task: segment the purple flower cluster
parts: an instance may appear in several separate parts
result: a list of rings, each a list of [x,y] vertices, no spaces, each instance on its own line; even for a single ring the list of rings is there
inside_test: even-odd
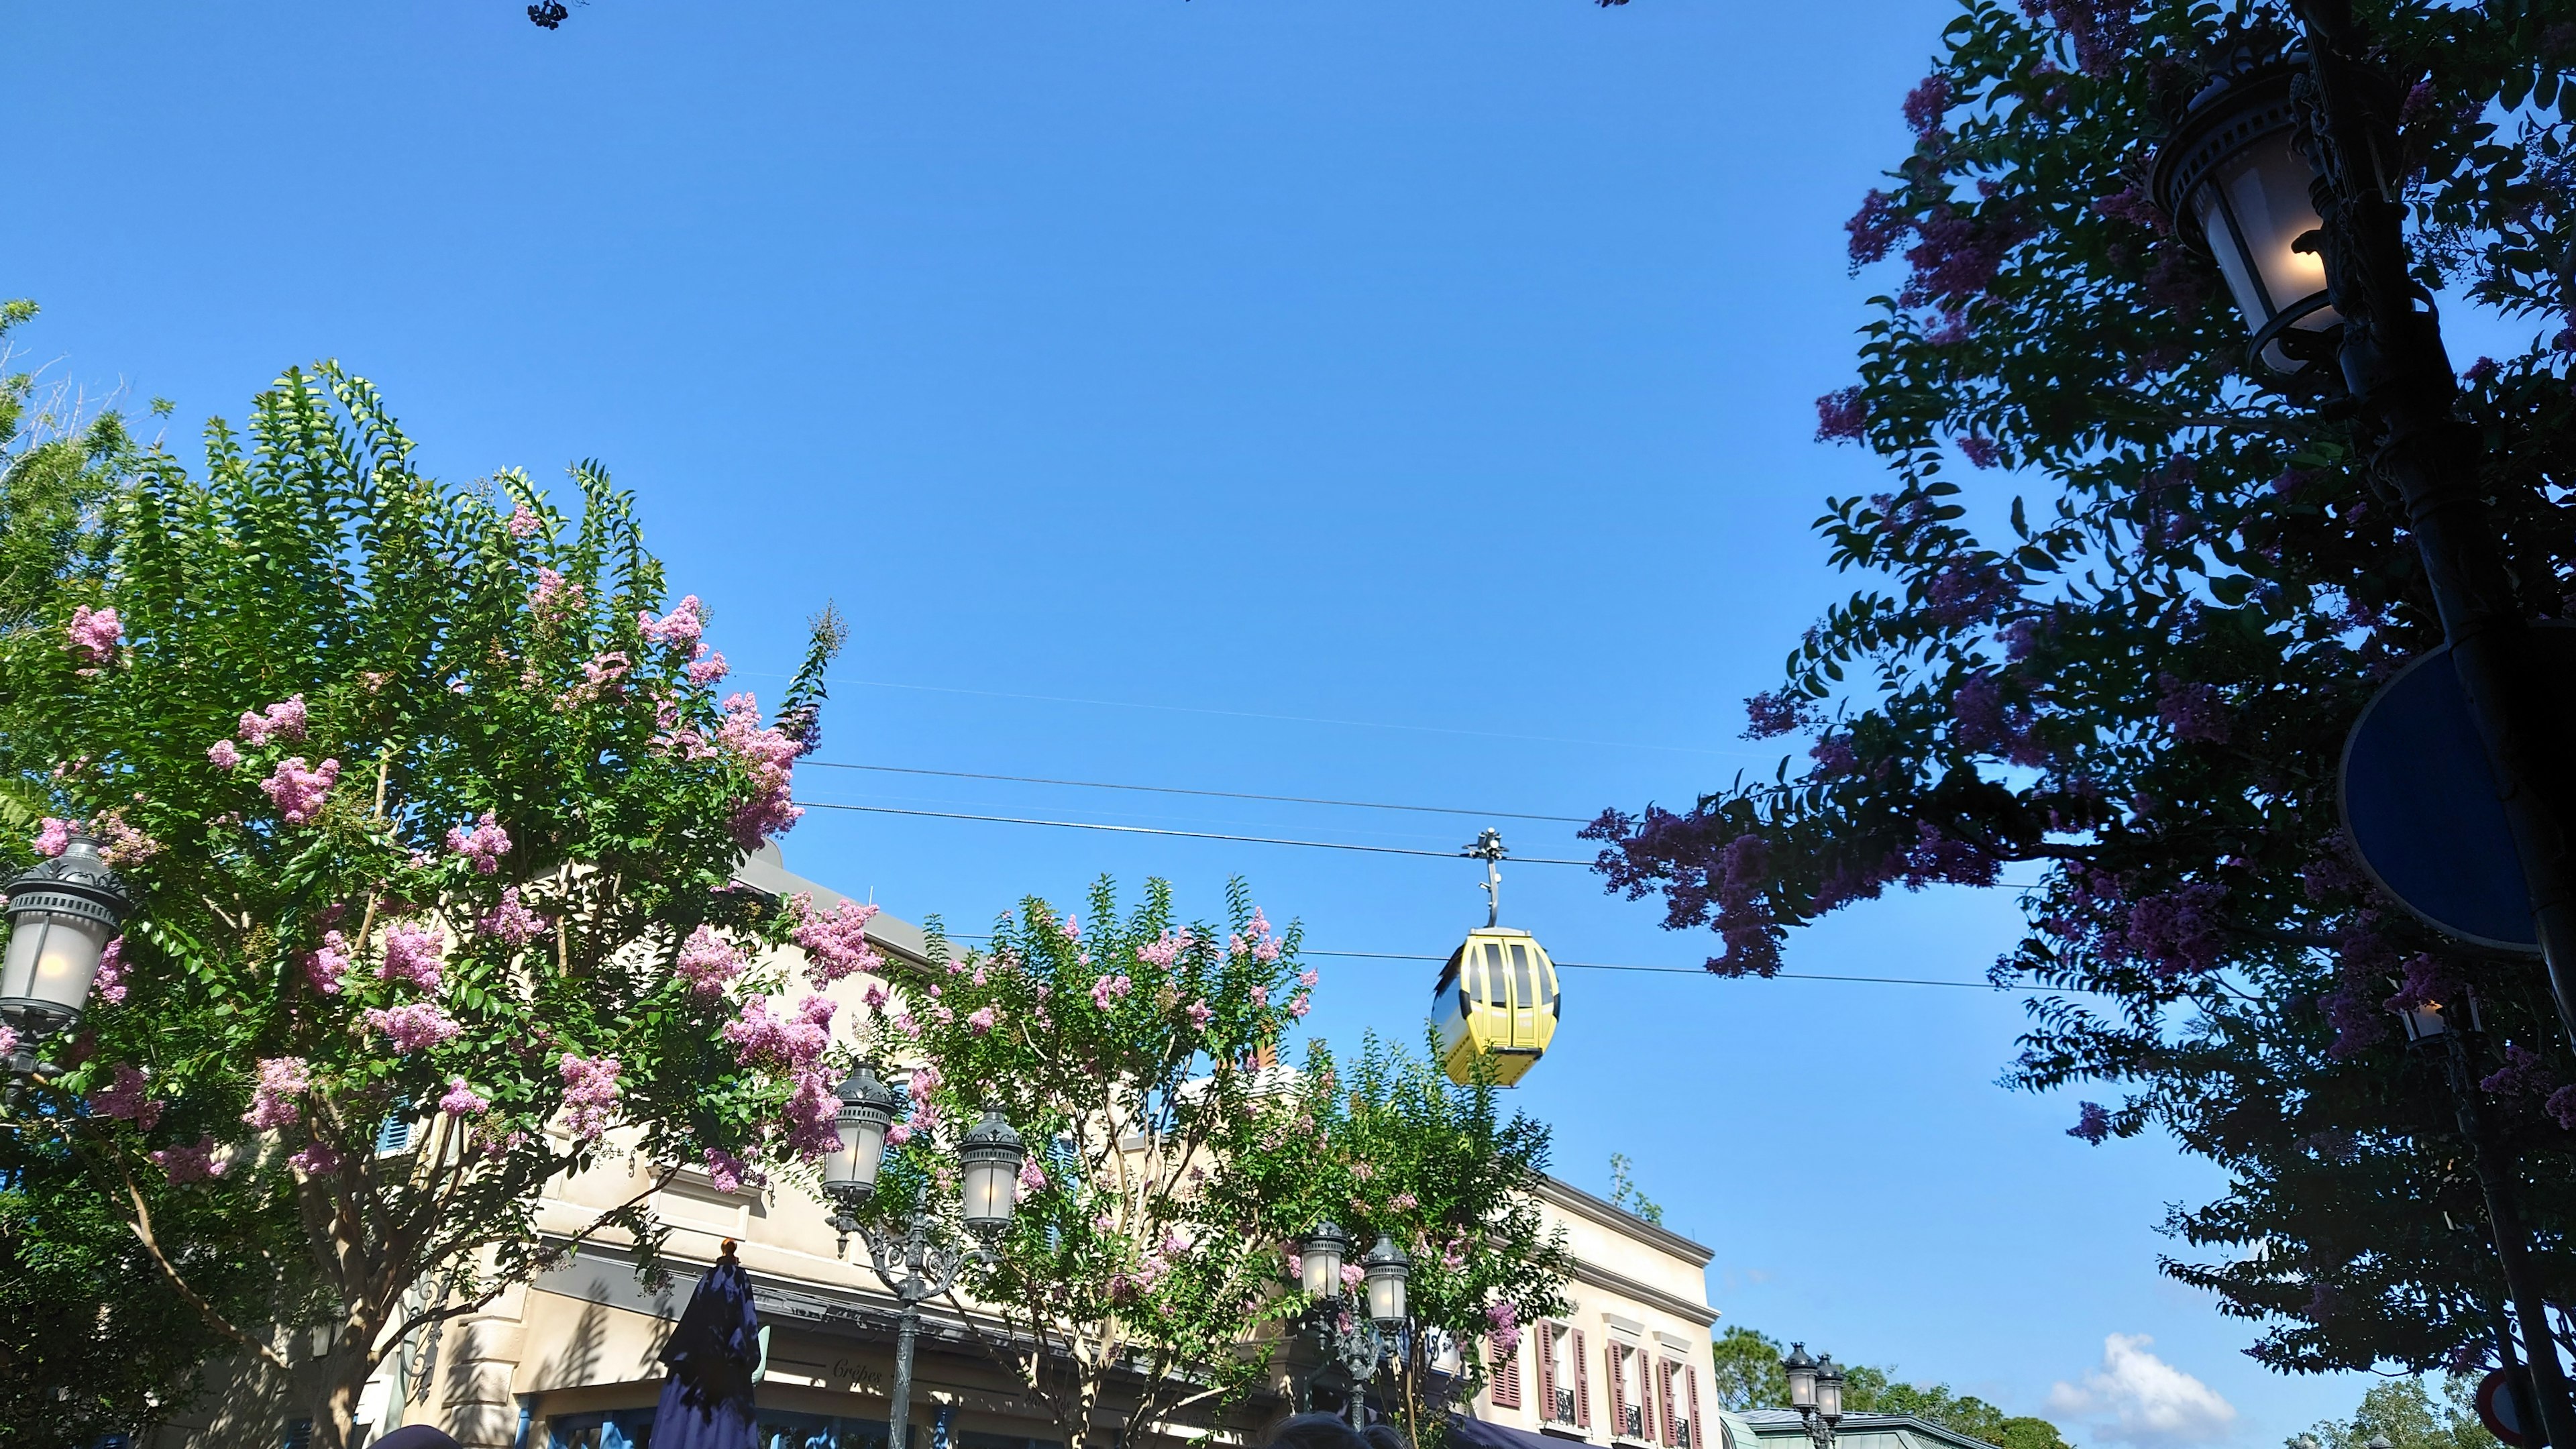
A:
[[[451,1076],[448,1087],[437,1103],[441,1113],[456,1117],[477,1116],[489,1110],[489,1100],[474,1090],[465,1077]]]
[[[1924,601],[1928,618],[1941,626],[1955,628],[1990,620],[2005,607],[2019,600],[2019,591],[2001,564],[1988,558],[1955,557],[1932,574],[1925,586]]]
[[[2035,766],[2045,763],[2046,753],[2030,732],[2034,719],[2027,705],[2006,703],[2000,675],[1979,669],[1968,674],[1952,694],[1951,709],[1956,743],[1969,752],[1994,756],[2014,765]]]
[[[2122,944],[2130,956],[2146,964],[2158,978],[2169,981],[2187,975],[2202,975],[2217,969],[2224,963],[2227,941],[2225,921],[2221,908],[2227,894],[2226,887],[2214,883],[2196,882],[2138,900],[2130,909]]]
[[[89,1094],[86,1100],[93,1111],[106,1117],[133,1122],[139,1129],[148,1130],[156,1124],[167,1104],[149,1097],[148,1080],[143,1070],[129,1064],[119,1064],[113,1070],[110,1084]]]
[[[799,924],[790,937],[806,953],[817,980],[827,984],[861,972],[881,974],[884,961],[865,935],[866,924],[881,912],[878,906],[844,900],[832,911],[818,914],[813,910],[809,896],[798,897]]]
[[[123,1004],[128,994],[127,974],[129,966],[122,955],[122,935],[110,940],[102,950],[92,987],[93,993],[97,998],[110,1004]]]
[[[93,665],[102,665],[112,660],[122,633],[121,623],[114,608],[94,611],[85,605],[77,607],[66,628],[67,646],[81,654]]]
[[[2081,1101],[2079,1105],[2078,1122],[2067,1130],[2067,1135],[2079,1138],[2093,1145],[2100,1145],[2111,1133],[2110,1115],[2104,1107],[2091,1101]]]
[[[337,759],[325,759],[318,768],[308,769],[304,757],[289,757],[278,764],[270,777],[260,784],[287,824],[305,824],[317,815],[330,790],[335,786],[341,768]]]
[[[491,875],[498,871],[500,857],[511,849],[512,843],[506,831],[499,825],[493,812],[485,810],[471,828],[451,827],[444,838],[448,850],[466,858],[478,874]]]
[[[1854,385],[1820,397],[1816,401],[1819,423],[1815,436],[1818,441],[1858,441],[1866,435],[1867,407],[1860,388]]]
[[[2048,21],[2071,40],[2078,69],[2088,77],[2099,79],[2117,75],[2133,48],[2136,29],[2130,0],[2022,0],[2023,11],[2033,22]]]
[[[675,974],[688,984],[693,994],[703,998],[717,997],[740,974],[745,964],[743,955],[706,925],[700,924],[682,944],[675,961]]]
[[[228,1160],[220,1161],[216,1159],[217,1145],[209,1132],[193,1144],[178,1144],[146,1153],[147,1159],[164,1170],[168,1182],[177,1186],[221,1177],[229,1165]]]
[[[508,887],[503,891],[500,903],[476,921],[476,933],[484,937],[503,941],[513,946],[524,945],[547,928],[548,921],[523,905],[517,887]]]
[[[387,1037],[398,1052],[409,1053],[441,1045],[461,1035],[462,1027],[435,1002],[415,1001],[384,1009],[370,1008],[363,1015],[369,1028]]]
[[[2096,198],[2091,204],[2091,209],[2100,215],[2127,222],[2162,235],[2169,231],[2169,222],[2162,210],[2146,193],[2142,185],[2134,181],[2119,192]]]
[[[1756,740],[1776,737],[1804,730],[1815,722],[1812,701],[1785,689],[1757,694],[1746,701],[1748,725],[1743,737]]]
[[[1988,292],[2010,250],[2034,233],[2027,223],[2009,214],[1979,216],[1944,203],[1915,225],[1918,242],[1904,254],[1913,271],[1900,300],[1907,305],[1962,304]]]
[[[1952,100],[1952,85],[1947,75],[1936,72],[1923,80],[1903,99],[1902,112],[1906,124],[1917,136],[1928,137],[1940,128]]]
[[[405,922],[392,925],[386,930],[383,962],[378,973],[380,979],[405,981],[424,991],[437,992],[442,982],[442,958],[446,943],[442,932],[436,927]]]
[[[1884,260],[1911,229],[1912,223],[1896,206],[1894,197],[1885,191],[1873,189],[1866,194],[1858,211],[1844,224],[1848,237],[1847,251],[1854,273],[1862,266]]]
[[[2517,1097],[2532,1093],[2546,1093],[2553,1090],[2554,1078],[2541,1057],[2517,1044],[2508,1043],[2504,1050],[2505,1064],[2495,1072],[2479,1081],[2481,1090],[2502,1096]]]
[[[309,720],[307,705],[299,692],[283,701],[267,706],[264,711],[244,711],[237,720],[237,735],[245,747],[256,749],[264,746],[272,740],[301,741],[306,737]]]
[[[612,1122],[623,1091],[618,1080],[623,1067],[617,1058],[607,1055],[590,1060],[569,1052],[560,1061],[558,1070],[565,1087],[566,1128],[575,1138],[586,1141],[599,1137]]]
[[[2179,740],[2222,744],[2230,737],[2230,715],[2220,691],[2212,684],[2187,682],[2169,673],[2158,675],[2158,718]]]
[[[268,1131],[295,1124],[301,1120],[299,1098],[312,1087],[307,1061],[299,1057],[261,1059],[257,1064],[251,1109],[241,1119],[255,1130]]]
[[[639,633],[648,641],[674,648],[691,648],[697,645],[704,630],[703,608],[697,595],[688,595],[663,618],[657,620],[649,613],[638,612]]]
[[[747,850],[756,849],[771,836],[787,832],[804,814],[791,800],[793,761],[803,753],[800,743],[779,729],[760,726],[756,697],[747,692],[730,696],[724,703],[725,719],[715,738],[718,746],[733,756],[750,776],[749,790],[737,805],[732,824],[735,841]]]
[[[2210,295],[2205,271],[2185,249],[2177,244],[2156,248],[2156,259],[2142,279],[2142,289],[2149,301],[2187,320],[2197,315]]]

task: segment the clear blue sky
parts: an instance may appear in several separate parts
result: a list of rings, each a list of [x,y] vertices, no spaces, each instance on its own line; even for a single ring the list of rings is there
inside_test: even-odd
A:
[[[1575,815],[1692,793],[1773,757],[1739,739],[1742,697],[1770,685],[1795,634],[1840,589],[1808,527],[1826,494],[1875,486],[1867,460],[1812,443],[1813,397],[1844,382],[1868,287],[1844,276],[1840,221],[1906,140],[1896,112],[1951,9],[1942,3],[1497,3],[673,4],[599,0],[547,35],[507,0],[428,4],[19,5],[0,29],[0,83],[18,136],[0,289],[44,304],[21,359],[180,404],[177,444],[291,363],[331,355],[380,383],[441,477],[605,459],[745,680],[773,696],[808,612],[831,598],[853,621],[822,759]],[[2020,1007],[1971,990],[1572,972],[1559,1044],[1518,1100],[1556,1125],[1559,1172],[1599,1191],[1619,1150],[1677,1228],[1711,1245],[1710,1301],[1737,1322],[2036,1412],[2103,1365],[2106,1335],[2135,1335],[2235,1406],[2228,1423],[2132,1357],[2094,1397],[2132,1422],[2074,1429],[2086,1444],[2265,1446],[2358,1398],[2359,1382],[2275,1379],[2239,1355],[2247,1331],[2154,1272],[2163,1204],[2210,1194],[2211,1173],[2151,1142],[2090,1149],[2063,1134],[2075,1105],[2000,1090]],[[1438,953],[1482,915],[1474,867],[1451,862],[815,811],[785,843],[798,871],[969,931],[1025,892],[1070,899],[1097,873],[1167,876],[1206,914],[1234,872],[1324,949]],[[1481,821],[810,770],[808,798],[1432,847],[1463,843]],[[1940,893],[1869,906],[1793,943],[1793,971],[1974,979],[2013,933],[2009,900]],[[1688,965],[1705,950],[1571,868],[1510,869],[1505,913],[1572,960]],[[1430,968],[1327,960],[1321,1031],[1415,1030]],[[1502,821],[1522,854],[1583,854],[1565,826]]]

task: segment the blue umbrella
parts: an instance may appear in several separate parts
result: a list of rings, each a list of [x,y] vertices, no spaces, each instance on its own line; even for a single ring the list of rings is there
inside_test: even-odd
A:
[[[747,1274],[735,1256],[735,1243],[728,1238],[714,1267],[699,1281],[660,1359],[670,1368],[654,1417],[654,1449],[756,1449],[752,1376],[757,1365],[759,1328]]]

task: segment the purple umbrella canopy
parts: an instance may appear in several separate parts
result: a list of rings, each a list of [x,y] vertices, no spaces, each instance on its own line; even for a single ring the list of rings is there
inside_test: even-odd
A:
[[[753,1374],[757,1366],[759,1326],[748,1277],[728,1238],[717,1263],[700,1279],[660,1359],[670,1367],[654,1419],[653,1449],[755,1449]]]

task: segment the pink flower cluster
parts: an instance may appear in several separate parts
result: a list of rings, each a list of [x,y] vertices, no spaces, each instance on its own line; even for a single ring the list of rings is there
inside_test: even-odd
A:
[[[586,598],[583,587],[578,582],[570,582],[559,572],[550,568],[538,568],[537,582],[530,595],[529,604],[531,611],[544,621],[557,622],[584,607]]]
[[[220,769],[228,771],[238,766],[243,756],[232,739],[222,739],[207,748],[206,755],[210,762]]]
[[[435,1002],[406,1002],[390,1009],[368,1009],[364,1015],[369,1027],[387,1037],[399,1052],[408,1053],[440,1045],[457,1037],[462,1027]]]
[[[301,824],[310,821],[319,811],[325,798],[336,783],[341,768],[337,759],[325,759],[318,768],[308,770],[303,757],[291,757],[280,762],[269,779],[262,782],[260,788],[268,795],[287,824]]]
[[[442,957],[446,944],[442,932],[436,927],[405,922],[392,925],[386,931],[383,963],[378,972],[380,979],[405,981],[425,991],[436,992],[442,984]]]
[[[325,995],[338,995],[342,987],[342,979],[352,965],[345,937],[340,931],[333,930],[326,933],[321,947],[305,956],[302,964],[307,978],[314,987]]]
[[[33,850],[40,856],[51,858],[60,856],[67,849],[70,838],[74,831],[73,822],[49,816],[41,818],[39,831],[33,841]]]
[[[310,1088],[311,1080],[306,1060],[297,1056],[259,1060],[251,1109],[241,1119],[255,1129],[263,1131],[278,1129],[300,1121],[300,1107],[295,1099]]]
[[[1028,1194],[1045,1190],[1048,1180],[1035,1157],[1026,1157],[1018,1174],[1018,1182],[1023,1198]]]
[[[1181,955],[1195,944],[1194,934],[1186,929],[1176,932],[1167,929],[1155,941],[1137,949],[1136,954],[1140,962],[1169,971]]]
[[[639,612],[637,620],[641,636],[650,642],[676,648],[690,648],[698,644],[704,630],[703,608],[697,595],[689,595],[658,621],[648,612]]]
[[[463,1076],[451,1076],[448,1088],[438,1101],[438,1107],[441,1112],[454,1117],[477,1116],[487,1111],[490,1105],[489,1100],[475,1091]]]
[[[721,994],[727,985],[740,975],[745,963],[741,953],[714,933],[710,927],[702,924],[683,943],[675,963],[675,973],[689,984],[693,993],[701,997],[713,997]]]
[[[559,1073],[566,1088],[564,1096],[567,1129],[576,1137],[588,1141],[601,1135],[608,1128],[623,1092],[618,1080],[623,1067],[613,1055],[589,1060],[568,1052],[559,1063]]]
[[[997,1022],[996,1007],[989,1003],[967,1016],[967,1024],[974,1035],[980,1036],[989,1034]]]
[[[122,935],[107,942],[102,952],[93,984],[93,994],[101,1000],[111,1004],[120,1004],[125,1001],[128,991],[127,977],[128,965],[122,954]]]
[[[542,527],[542,519],[524,503],[519,503],[505,521],[505,527],[514,538],[525,539],[538,533]]]
[[[318,1140],[313,1140],[287,1159],[290,1166],[309,1176],[328,1176],[338,1172],[344,1161],[340,1153]]]
[[[1521,1335],[1516,1306],[1505,1299],[1489,1306],[1487,1316],[1492,1328],[1493,1347],[1498,1355],[1510,1355],[1516,1350]]]
[[[1213,1011],[1203,999],[1193,1001],[1186,1007],[1186,1013],[1195,1028],[1204,1029],[1212,1021]]]
[[[844,900],[831,912],[817,914],[808,895],[796,898],[801,920],[790,938],[806,952],[817,980],[827,984],[857,973],[881,974],[883,959],[866,938],[865,927],[881,911],[878,906]]]
[[[837,1004],[819,995],[807,995],[792,1016],[773,1015],[765,998],[755,998],[745,1003],[739,1016],[719,1030],[744,1066],[788,1073],[813,1069],[829,1044],[829,1029]]]
[[[1256,959],[1266,963],[1277,960],[1281,951],[1280,943],[1274,930],[1260,909],[1256,909],[1246,927],[1250,935],[1236,934],[1229,936],[1229,953],[1239,955],[1248,951]]]
[[[932,1098],[945,1080],[936,1063],[926,1061],[914,1070],[905,1086],[911,1105],[906,1121],[907,1135],[932,1131],[937,1125],[937,1110]]]
[[[1129,976],[1122,974],[1098,978],[1091,988],[1091,996],[1096,1008],[1104,1012],[1110,1009],[1111,1001],[1127,998],[1132,993],[1132,982]]]
[[[148,1096],[148,1079],[143,1071],[129,1063],[114,1067],[110,1084],[90,1094],[86,1099],[93,1111],[107,1117],[134,1122],[139,1129],[148,1130],[156,1124],[167,1104]]]
[[[445,838],[446,848],[470,861],[476,873],[486,875],[496,874],[499,866],[499,858],[511,849],[512,843],[506,831],[499,825],[493,812],[484,811],[472,828],[451,827]]]
[[[717,745],[732,755],[750,775],[750,788],[737,807],[731,824],[736,843],[747,849],[756,849],[771,836],[787,832],[804,812],[791,802],[792,766],[800,751],[799,743],[778,730],[760,726],[756,698],[747,692],[729,697],[724,703],[725,719],[716,736]]]
[[[721,1192],[732,1193],[740,1190],[746,1180],[757,1182],[760,1177],[738,1156],[720,1149],[708,1148],[703,1156],[706,1169],[716,1189]]]
[[[517,887],[508,887],[503,891],[500,903],[478,920],[475,929],[480,936],[504,941],[514,946],[524,945],[544,930],[549,922],[523,905]]]
[[[90,823],[88,832],[100,840],[104,857],[112,866],[129,866],[140,864],[160,852],[162,846],[125,821],[117,808],[100,811]]]
[[[838,1146],[837,1125],[840,1103],[830,1078],[819,1069],[809,1069],[795,1073],[782,1113],[785,1128],[784,1143],[787,1149],[815,1160]]]
[[[685,674],[691,683],[702,687],[714,684],[730,673],[729,664],[723,654],[701,643],[694,650],[691,661],[685,668]]]
[[[285,700],[268,706],[262,711],[245,711],[237,720],[237,733],[243,745],[250,748],[259,748],[274,740],[300,741],[306,737],[308,726],[308,709],[302,696],[299,692]]]
[[[117,612],[112,608],[94,611],[85,605],[76,608],[66,630],[69,647],[82,654],[92,664],[105,664],[112,659],[122,631]]]
[[[217,1146],[211,1134],[203,1134],[195,1144],[180,1144],[146,1153],[147,1159],[164,1170],[168,1181],[174,1185],[205,1181],[222,1176],[230,1162],[216,1160]]]

